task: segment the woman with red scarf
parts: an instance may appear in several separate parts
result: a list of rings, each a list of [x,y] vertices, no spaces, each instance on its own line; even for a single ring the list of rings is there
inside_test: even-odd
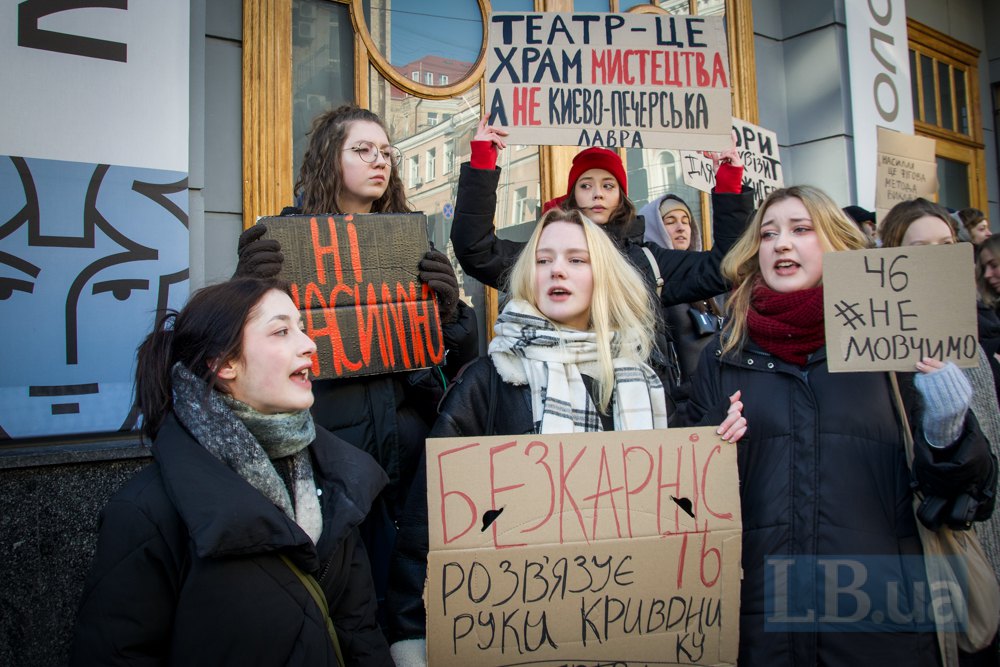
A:
[[[934,666],[941,660],[930,606],[934,601],[923,575],[924,557],[913,508],[913,493],[950,500],[963,493],[969,481],[987,479],[994,472],[988,446],[968,408],[972,390],[959,368],[927,357],[915,366],[918,373],[899,373],[902,397],[913,432],[915,456],[911,474],[889,374],[882,372],[830,373],[825,345],[822,277],[825,252],[867,248],[866,238],[825,193],[806,185],[774,191],[762,204],[749,227],[723,261],[722,274],[736,286],[729,300],[730,318],[716,342],[705,349],[694,381],[689,409],[694,423],[717,423],[729,405],[729,396],[739,390],[748,431],[737,447],[743,520],[742,579],[739,665],[746,666],[817,665],[854,667],[899,664]],[[993,509],[985,499],[974,519],[983,520]]]

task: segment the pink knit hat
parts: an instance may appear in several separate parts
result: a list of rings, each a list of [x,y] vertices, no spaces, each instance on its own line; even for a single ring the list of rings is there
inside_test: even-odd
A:
[[[627,196],[627,178],[623,163],[617,152],[599,147],[590,147],[580,152],[574,157],[570,171],[566,190],[566,194],[548,201],[543,205],[543,212],[564,204],[573,190],[577,181],[582,174],[591,169],[602,169],[607,171],[615,177],[623,194]]]

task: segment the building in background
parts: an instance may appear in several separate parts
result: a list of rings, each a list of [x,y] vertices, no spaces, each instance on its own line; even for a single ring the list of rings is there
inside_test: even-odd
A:
[[[935,139],[942,204],[981,208],[1000,232],[997,126],[1000,110],[1000,4],[992,0],[672,0],[657,2],[574,0],[273,0],[191,0],[181,3],[132,2],[123,10],[86,6],[20,18],[45,3],[9,3],[0,12],[5,58],[0,84],[17,103],[0,112],[0,256],[59,265],[67,278],[44,288],[51,322],[44,339],[10,325],[11,304],[30,295],[13,261],[0,263],[0,344],[15,357],[37,341],[50,353],[23,387],[23,400],[47,393],[47,422],[32,432],[10,431],[0,449],[0,579],[13,583],[0,592],[0,664],[61,664],[94,533],[97,508],[149,455],[133,433],[124,378],[131,368],[135,338],[152,323],[152,309],[181,301],[189,289],[229,278],[236,264],[236,241],[244,226],[293,202],[295,176],[312,117],[331,106],[351,101],[380,113],[403,152],[402,174],[412,205],[427,214],[433,243],[447,250],[459,168],[483,107],[484,15],[494,11],[647,11],[726,16],[734,114],[777,133],[786,183],[814,183],[843,204],[866,203],[865,134],[895,102],[911,111],[912,132]],[[511,146],[502,154],[497,226],[504,235],[538,218],[541,202],[563,193],[573,148]],[[631,195],[638,205],[667,190],[683,195],[708,230],[708,198],[682,186],[675,150],[626,150]],[[119,394],[105,420],[50,429],[57,417],[81,419],[95,393],[60,399],[58,393],[103,386],[104,378],[89,379],[69,361],[96,349]],[[47,186],[62,179],[75,204],[42,209],[41,227],[22,224],[27,172]],[[46,33],[75,33],[106,56],[127,43],[126,61],[38,47]],[[484,339],[497,304],[493,293],[461,275],[465,296],[478,310]],[[45,58],[41,73],[25,83],[16,61]],[[85,222],[91,189],[107,225]],[[877,98],[875,112],[857,117],[866,86]],[[105,267],[111,275],[87,269],[106,256],[136,260]],[[90,242],[94,257],[76,267],[70,255]],[[143,211],[145,226],[119,218],[122,208]],[[146,310],[87,310],[73,301]],[[100,346],[106,334],[95,322],[115,331],[115,344]],[[105,106],[84,103],[88,91]],[[129,80],[121,74],[138,70],[147,73]],[[94,145],[121,149],[106,155]],[[39,130],[29,120],[61,131]]]

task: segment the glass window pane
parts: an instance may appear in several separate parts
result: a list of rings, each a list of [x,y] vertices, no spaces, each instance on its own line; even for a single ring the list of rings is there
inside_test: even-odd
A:
[[[912,108],[913,107],[914,119],[923,120],[919,106],[919,96],[917,70],[916,52],[909,49],[910,76],[911,82]]]
[[[969,112],[967,102],[966,79],[966,72],[961,70],[953,70],[955,90],[955,105],[957,120],[957,131],[967,135],[970,135],[969,118]]]
[[[494,12],[534,12],[534,0],[492,0],[491,7]]]
[[[951,93],[951,81],[950,74],[951,68],[945,63],[937,62],[938,75],[939,95],[941,115],[941,126],[946,129],[950,130],[954,129],[952,110]]]
[[[293,104],[293,119],[292,123],[294,167],[297,176],[308,140],[306,136],[313,118],[323,111],[353,100],[354,79],[353,32],[348,5],[317,0],[293,0],[292,8]]]
[[[666,149],[628,149],[626,161],[629,197],[635,205],[637,210],[641,210],[646,204],[668,194],[673,194],[684,200],[696,220],[703,220],[700,191],[687,185],[683,181],[682,162],[680,152]],[[647,225],[661,223],[658,219],[645,221]]]
[[[431,100],[405,94],[394,87],[372,67],[369,72],[370,90],[370,108],[381,116],[389,129],[389,139],[403,153],[402,176],[410,205],[427,216],[429,237],[436,247],[445,251],[456,271],[464,299],[476,309],[481,329],[480,341],[487,341],[486,327],[489,322],[485,306],[483,285],[463,273],[456,259],[449,240],[457,190],[460,163],[469,161],[471,148],[470,143],[480,116],[479,85],[459,96],[443,100]],[[526,221],[534,222],[540,215],[539,151],[537,146],[509,145],[500,155],[498,165],[502,168],[496,216],[498,235],[507,236],[506,228],[516,228],[517,224]],[[433,123],[428,117],[435,114]]]
[[[440,75],[446,76],[445,80],[454,82],[465,78],[472,69],[480,51],[483,37],[482,16],[477,2],[470,0],[440,0],[430,4],[423,0],[394,0],[390,3],[364,0],[363,4],[366,21],[373,40],[386,60],[397,70],[409,79],[414,71],[421,72],[419,80],[426,85],[440,86]]]
[[[723,15],[725,12],[725,0],[697,0],[696,9],[696,14],[703,16],[710,15]]]
[[[923,92],[924,112],[924,121],[931,124],[938,124],[934,83],[934,69],[932,59],[925,55],[921,54],[921,72]]]
[[[609,0],[575,0],[573,4],[574,11],[579,12],[606,12],[610,11],[610,4]]]
[[[945,158],[937,157],[937,168],[939,184],[939,203],[953,209],[959,210],[970,206],[969,177],[969,164]]]
[[[656,4],[670,14],[690,14],[690,5],[689,0],[660,0]]]

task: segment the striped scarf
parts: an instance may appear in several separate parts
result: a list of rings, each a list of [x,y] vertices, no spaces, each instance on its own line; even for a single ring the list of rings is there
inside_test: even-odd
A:
[[[526,301],[512,300],[498,317],[494,328],[495,336],[489,347],[490,357],[504,381],[516,385],[528,384],[530,390],[535,433],[560,433],[602,430],[599,412],[583,381],[583,374],[592,376],[598,367],[598,352],[595,332],[559,329]],[[642,361],[621,356],[614,349],[613,358],[615,384],[612,401],[614,430],[634,430],[666,428],[667,420],[664,389],[654,371]]]

